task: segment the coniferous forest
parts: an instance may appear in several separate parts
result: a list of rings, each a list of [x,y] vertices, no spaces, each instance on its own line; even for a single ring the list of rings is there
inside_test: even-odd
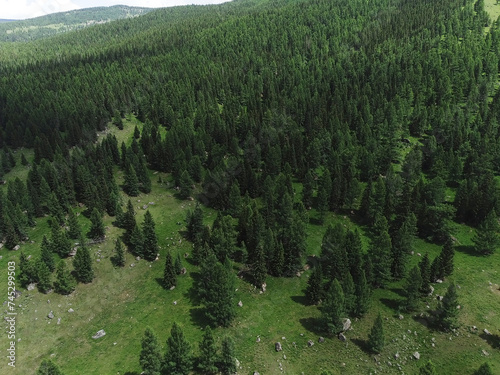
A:
[[[492,374],[500,371],[500,72],[500,6],[491,0],[292,0],[236,0],[221,5],[174,7],[54,35],[37,34],[32,40],[0,41],[0,265],[4,271],[15,261],[15,292],[2,287],[5,312],[16,311],[15,365],[21,373],[54,374],[331,374]],[[5,334],[5,348],[13,345]],[[0,368],[12,366],[6,359]]]

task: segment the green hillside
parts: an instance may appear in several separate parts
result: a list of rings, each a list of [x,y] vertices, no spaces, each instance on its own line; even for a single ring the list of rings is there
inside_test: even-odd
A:
[[[120,5],[119,6],[87,8],[65,12],[55,13],[26,20],[3,20],[8,22],[0,22],[0,42],[24,42],[44,38],[58,34],[79,29],[120,19],[135,17],[146,14],[154,9],[149,8],[131,7]]]
[[[9,313],[16,312],[15,338],[0,337],[1,348],[15,347],[16,374],[47,373],[55,365],[65,374],[268,374],[477,374],[481,365],[494,374],[500,372],[500,99],[499,84],[500,24],[491,18],[499,12],[493,1],[443,0],[374,0],[237,0],[222,5],[174,7],[27,42],[0,42],[0,269],[16,268],[3,287],[5,328],[12,332]],[[0,362],[0,374],[12,370],[10,359]],[[12,296],[13,283],[20,296]]]

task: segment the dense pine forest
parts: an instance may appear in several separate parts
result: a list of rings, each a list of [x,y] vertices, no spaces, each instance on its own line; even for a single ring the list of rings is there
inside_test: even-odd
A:
[[[222,5],[176,7],[53,35],[42,34],[0,42],[0,266],[7,272],[8,264],[16,262],[15,293],[5,292],[5,321],[11,305],[17,311],[16,352],[19,373],[56,374],[275,374],[492,374],[500,371],[500,223],[500,94],[499,88],[500,24],[492,17],[500,6],[489,0],[372,0],[236,0]],[[13,367],[6,359],[0,368]]]

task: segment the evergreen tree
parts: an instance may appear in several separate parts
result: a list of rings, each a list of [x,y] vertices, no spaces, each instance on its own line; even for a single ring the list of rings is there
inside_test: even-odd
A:
[[[430,287],[431,277],[431,269],[429,257],[428,253],[425,253],[422,259],[419,263],[420,272],[422,280],[421,288],[420,289],[420,293],[423,295],[428,295],[431,291]]]
[[[179,197],[182,199],[186,199],[190,196],[191,196],[193,189],[192,184],[193,186],[193,181],[190,176],[188,172],[185,170],[181,173],[179,184]]]
[[[63,374],[57,365],[50,360],[43,360],[40,366],[37,371],[36,375],[63,375]]]
[[[238,182],[236,179],[231,186],[230,193],[229,191],[228,206],[228,212],[231,216],[236,217],[238,217],[240,213],[242,205],[242,201],[241,194]]]
[[[392,268],[391,266],[392,275],[395,279],[399,279],[403,277],[406,272],[406,265],[408,256],[413,249],[413,243],[415,238],[417,221],[416,216],[412,213],[409,214],[395,235],[392,244]]]
[[[55,268],[55,261],[51,250],[51,246],[45,235],[44,235],[42,239],[41,248],[41,258],[42,262],[46,265],[50,272],[53,272]]]
[[[348,271],[342,281],[342,288],[344,293],[345,303],[345,310],[348,315],[352,314],[355,310],[356,302],[355,287],[353,279],[351,274]]]
[[[303,184],[302,197],[302,201],[304,205],[307,209],[311,208],[313,204],[314,180],[312,172],[309,169],[305,176]]]
[[[157,236],[155,230],[155,224],[149,210],[147,210],[144,217],[143,225],[142,229],[143,237],[143,255],[145,259],[151,261],[155,260],[157,255],[158,249],[158,241]]]
[[[419,375],[437,375],[435,367],[431,360],[428,360],[425,365],[421,366],[419,370]]]
[[[263,246],[260,243],[257,247],[257,249],[254,262],[252,266],[252,271],[251,271],[253,282],[256,287],[261,287],[265,282],[267,273],[266,262]]]
[[[203,212],[199,203],[197,202],[195,206],[194,212],[188,211],[186,220],[187,228],[187,236],[190,241],[196,242],[197,237],[201,235],[203,230]]]
[[[133,166],[130,164],[126,169],[125,171],[124,182],[123,188],[126,194],[132,197],[135,197],[139,195],[139,183],[137,175],[135,170]]]
[[[38,282],[37,286],[38,290],[42,293],[46,293],[50,290],[52,286],[51,279],[51,272],[47,266],[42,260],[40,260],[37,265],[38,277]]]
[[[17,278],[22,286],[25,287],[30,284],[36,282],[38,277],[36,268],[33,262],[30,261],[25,254],[21,250],[19,265],[19,273]]]
[[[94,273],[92,265],[92,260],[88,248],[83,245],[79,247],[73,260],[73,266],[75,270],[77,280],[84,283],[91,283],[94,277]]]
[[[443,277],[442,271],[443,269],[441,266],[441,256],[439,255],[434,258],[434,259],[431,265],[430,270],[430,278],[431,282],[434,282],[439,279]]]
[[[129,243],[129,251],[138,256],[143,256],[143,248],[144,240],[142,232],[139,226],[137,225],[136,224],[130,236]]]
[[[198,367],[202,374],[213,375],[217,373],[218,369],[216,365],[217,357],[217,349],[215,345],[215,341],[210,326],[206,326],[202,339],[199,345],[200,356],[199,359]]]
[[[374,232],[374,236],[370,253],[373,264],[373,285],[376,287],[382,287],[391,279],[391,240],[388,231],[388,226],[386,218],[379,214],[375,217]]]
[[[492,375],[494,374],[489,363],[485,362],[480,367],[474,374],[475,375]]]
[[[174,269],[176,274],[179,275],[181,274],[182,270],[182,262],[181,257],[179,253],[178,252],[174,263]]]
[[[278,241],[274,249],[274,253],[272,257],[271,270],[271,274],[278,277],[282,276],[284,271],[284,247],[282,242]]]
[[[368,311],[371,301],[371,290],[370,285],[367,281],[364,270],[361,270],[359,277],[355,281],[355,300],[354,315],[359,317],[363,315]]]
[[[236,373],[237,369],[234,354],[234,344],[233,340],[229,337],[225,337],[222,342],[221,349],[221,354],[219,362],[219,368],[220,372],[224,375],[230,375]]]
[[[171,253],[167,251],[166,258],[164,271],[163,280],[163,285],[165,289],[169,289],[176,286],[176,275],[172,259]]]
[[[174,322],[171,331],[171,335],[167,341],[167,349],[162,366],[161,373],[163,375],[188,375],[192,368],[192,361],[190,344],[186,340],[180,327]]]
[[[125,265],[125,258],[124,249],[121,241],[118,237],[115,242],[115,254],[114,261],[116,265],[120,267],[124,267]]]
[[[385,339],[382,318],[380,312],[375,321],[368,338],[368,347],[371,351],[375,353],[379,353],[383,350],[385,343]]]
[[[329,333],[336,334],[342,331],[343,327],[342,319],[345,317],[345,300],[343,291],[341,285],[337,279],[334,279],[329,288],[326,294],[325,300],[322,307],[322,315],[326,330]]]
[[[157,338],[154,333],[150,328],[146,328],[144,335],[141,342],[141,349],[139,361],[144,375],[161,375],[161,353],[159,344]]]
[[[134,229],[137,225],[135,218],[135,211],[130,199],[129,198],[127,205],[127,209],[123,216],[123,226],[122,226],[125,231],[123,238],[125,243],[128,244],[130,240],[130,238]]]
[[[82,234],[80,225],[79,224],[77,217],[75,213],[72,209],[69,210],[68,221],[68,225],[69,229],[68,234],[69,238],[74,239],[80,239]]]
[[[321,267],[321,264],[318,264],[313,270],[311,275],[308,280],[306,289],[305,296],[309,304],[313,305],[317,304],[321,301],[323,292],[322,291],[322,285],[323,279]]]
[[[479,254],[486,255],[490,255],[494,253],[500,246],[500,238],[499,234],[500,228],[496,215],[495,210],[491,210],[489,214],[486,217],[480,224],[473,239],[475,251]]]
[[[65,295],[70,294],[75,288],[75,281],[70,272],[67,268],[65,261],[61,260],[58,264],[56,268],[56,281],[54,282],[55,292]]]
[[[441,277],[449,276],[453,273],[454,265],[454,249],[453,242],[450,236],[448,236],[439,257],[440,257]]]
[[[52,252],[58,253],[60,257],[64,258],[68,256],[72,249],[72,244],[66,232],[60,229],[56,223],[52,221],[51,236],[51,240],[48,242],[50,243]]]
[[[91,227],[87,233],[87,237],[95,240],[99,240],[104,238],[105,236],[105,232],[104,223],[103,223],[101,214],[97,208],[93,208],[90,218],[91,223]]]
[[[417,309],[419,300],[422,283],[422,279],[419,267],[415,266],[410,271],[407,277],[405,290],[406,292],[406,297],[405,308],[409,311],[413,311]]]
[[[454,284],[450,284],[444,297],[438,308],[438,322],[441,328],[445,330],[450,330],[457,327],[457,317],[460,310],[456,307],[459,305],[458,298],[456,290],[456,286]]]

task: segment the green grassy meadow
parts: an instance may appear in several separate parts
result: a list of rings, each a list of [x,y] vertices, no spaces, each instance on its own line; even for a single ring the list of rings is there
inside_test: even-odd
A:
[[[305,271],[300,278],[267,278],[267,291],[263,294],[246,281],[238,279],[235,303],[243,303],[232,326],[227,329],[215,329],[215,337],[220,341],[224,335],[232,335],[236,344],[236,355],[240,365],[239,374],[314,374],[326,369],[335,374],[415,374],[419,367],[430,358],[436,366],[439,374],[472,374],[483,362],[488,361],[496,373],[500,373],[500,349],[496,346],[500,340],[500,252],[488,257],[475,256],[471,247],[472,229],[464,225],[454,224],[453,235],[456,239],[455,271],[451,279],[436,285],[434,295],[421,302],[419,312],[411,314],[402,312],[403,319],[399,319],[399,306],[404,297],[404,282],[393,283],[387,289],[374,291],[371,311],[360,320],[354,320],[345,343],[334,337],[325,337],[325,343],[319,343],[318,338],[324,335],[318,327],[321,314],[318,307],[305,305],[304,290],[311,271]],[[113,218],[105,217],[106,242],[91,247],[96,277],[91,284],[78,284],[75,292],[68,296],[21,289],[22,294],[16,301],[17,321],[16,370],[8,372],[6,359],[0,362],[0,373],[34,374],[43,359],[50,358],[59,365],[65,374],[140,374],[139,357],[141,338],[146,327],[152,327],[164,348],[173,322],[180,324],[196,356],[205,323],[202,310],[192,285],[200,270],[190,262],[191,244],[182,237],[187,211],[194,208],[195,202],[176,200],[173,190],[158,181],[158,177],[168,181],[167,174],[151,174],[153,185],[152,193],[132,198],[140,224],[145,211],[141,206],[153,202],[148,208],[155,219],[161,255],[157,262],[138,261],[128,253],[125,268],[115,268],[109,258],[113,255],[114,241],[123,231],[112,226]],[[425,316],[437,306],[436,294],[443,295],[451,280],[459,285],[460,318],[461,327],[454,333],[444,333],[427,328]],[[328,214],[325,225],[308,224],[307,255],[319,254],[322,237],[328,223],[340,222],[349,228],[357,228],[355,216]],[[179,277],[177,287],[171,291],[164,290],[158,282],[163,272],[166,251],[181,255],[188,274]],[[374,320],[379,310],[384,318],[386,346],[380,355],[374,356],[365,351],[365,343]],[[31,243],[21,244],[21,250],[37,258],[42,235],[50,230],[45,217],[30,232]],[[0,290],[7,300],[7,261],[18,261],[19,252],[1,249],[0,267],[3,283]],[[428,252],[432,260],[439,252],[441,247],[418,239],[410,266],[422,259],[418,256]],[[107,130],[117,135],[119,141],[129,141],[137,119],[125,120],[125,131],[119,131],[112,126]],[[19,164],[7,177],[25,177],[27,169]],[[217,213],[205,208],[205,222],[211,224]],[[84,231],[89,228],[89,221],[80,214],[79,219]],[[106,331],[105,337],[95,340],[91,337],[102,328]],[[7,335],[1,335],[0,346],[3,350],[8,348]],[[276,341],[282,342],[283,351],[278,353],[273,349]],[[420,361],[412,357],[416,350],[421,354]],[[485,328],[492,332],[492,337],[482,334]],[[55,316],[51,321],[47,316],[51,310]],[[117,181],[121,183],[122,173],[117,172]],[[315,343],[311,348],[307,344],[310,339]],[[310,217],[316,217],[316,212],[310,210]],[[242,265],[233,264],[237,271]],[[369,242],[364,238],[365,249]]]

